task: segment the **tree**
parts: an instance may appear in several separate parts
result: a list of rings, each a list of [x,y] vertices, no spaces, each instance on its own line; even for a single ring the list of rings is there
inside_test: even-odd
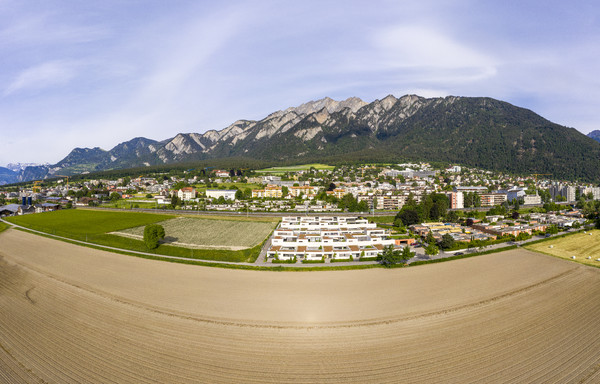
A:
[[[114,202],[120,199],[121,199],[121,195],[120,194],[116,192],[112,192],[110,195],[110,200]]]
[[[146,198],[151,199],[153,198],[153,195],[149,193],[146,195]]]
[[[444,234],[442,237],[440,244],[441,248],[444,249],[449,249],[453,247],[455,242],[454,238],[449,234]]]
[[[356,205],[356,211],[361,212],[367,212],[369,209],[368,204],[366,200],[364,200],[362,201]]]
[[[439,253],[439,249],[438,248],[435,244],[429,244],[425,249],[425,253],[428,255],[433,256],[438,254]]]
[[[405,209],[403,208],[397,215],[396,217],[400,219],[404,225],[404,226],[408,226],[419,223],[420,221],[419,215],[416,209]]]
[[[145,227],[144,232],[144,241],[148,249],[154,249],[158,247],[160,240],[164,239],[165,235],[164,229],[161,225],[155,224],[150,224]]]
[[[427,235],[425,241],[429,244],[431,244],[435,245],[436,243],[436,239],[434,237],[432,232],[430,231]]]
[[[559,231],[557,226],[555,225],[551,225],[547,228],[546,232],[549,234],[557,234],[558,232]]]
[[[451,211],[447,213],[447,220],[450,222],[457,222],[459,218],[459,216],[457,212],[455,211]]]
[[[402,251],[398,250],[395,250],[393,245],[390,244],[384,248],[383,252],[378,255],[377,259],[382,265],[386,267],[390,267],[401,262],[405,262],[414,256],[414,253],[410,251],[410,249],[407,245]]]
[[[519,219],[520,215],[518,211],[513,211],[511,215],[511,217],[515,220]]]
[[[282,186],[282,196],[284,197],[288,195],[289,194],[289,190],[287,186]]]
[[[402,251],[401,257],[402,261],[406,262],[415,256],[415,252],[411,252],[409,246],[405,246]]]

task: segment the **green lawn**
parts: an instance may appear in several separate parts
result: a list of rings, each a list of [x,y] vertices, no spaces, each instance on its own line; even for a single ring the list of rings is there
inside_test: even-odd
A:
[[[130,209],[131,208],[148,208],[150,209],[158,207],[156,201],[148,202],[149,199],[120,199],[115,202],[111,202],[107,204],[102,204],[103,207],[118,208]]]
[[[367,216],[369,217],[365,217],[369,220],[369,222],[380,224],[380,223],[389,224],[393,224],[394,220],[395,220],[395,216]]]
[[[7,223],[0,222],[0,233],[4,231],[9,228],[9,225],[5,224]]]
[[[292,166],[276,167],[269,168],[255,171],[258,173],[276,173],[293,172],[310,169],[312,167],[318,170],[332,170],[336,167],[324,164],[314,163],[312,164],[308,164]]]
[[[77,209],[71,210],[62,210],[51,212],[11,217],[6,221],[29,228],[53,234],[62,235],[66,237],[77,238],[87,235],[95,235],[158,222],[174,217],[170,215],[133,212],[123,212]]]

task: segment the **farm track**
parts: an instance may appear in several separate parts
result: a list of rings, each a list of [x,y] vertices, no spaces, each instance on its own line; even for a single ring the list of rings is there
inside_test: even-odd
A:
[[[211,382],[280,383],[378,383],[399,382],[422,383],[534,383],[539,382],[596,383],[600,378],[600,270],[521,250],[407,269],[298,273],[221,270],[139,259],[81,247],[9,229],[0,236],[0,382],[95,383]]]

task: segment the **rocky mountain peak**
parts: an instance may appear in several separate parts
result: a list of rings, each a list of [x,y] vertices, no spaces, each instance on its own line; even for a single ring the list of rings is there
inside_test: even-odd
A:
[[[330,114],[343,110],[345,108],[349,108],[354,114],[359,109],[368,104],[357,97],[351,97],[342,101],[337,101],[327,97],[325,98],[305,103],[297,107],[288,108],[285,112],[289,112],[292,111],[300,115],[306,115],[321,111],[324,107]]]

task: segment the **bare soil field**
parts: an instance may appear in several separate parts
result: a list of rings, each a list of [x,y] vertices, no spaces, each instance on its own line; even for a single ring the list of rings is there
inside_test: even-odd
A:
[[[193,248],[224,249],[237,250],[251,248],[259,244],[266,239],[278,223],[276,222],[242,221],[234,220],[222,220],[180,217],[159,223],[164,227],[166,235],[164,242],[175,245]],[[110,233],[125,236],[132,236],[139,239],[143,239],[144,226],[141,226]]]
[[[600,270],[524,250],[517,250],[407,269],[309,272],[262,272],[199,267],[135,258],[77,246],[10,229],[0,234],[0,382],[179,383],[430,383],[434,382],[455,383],[599,383],[600,375]]]

